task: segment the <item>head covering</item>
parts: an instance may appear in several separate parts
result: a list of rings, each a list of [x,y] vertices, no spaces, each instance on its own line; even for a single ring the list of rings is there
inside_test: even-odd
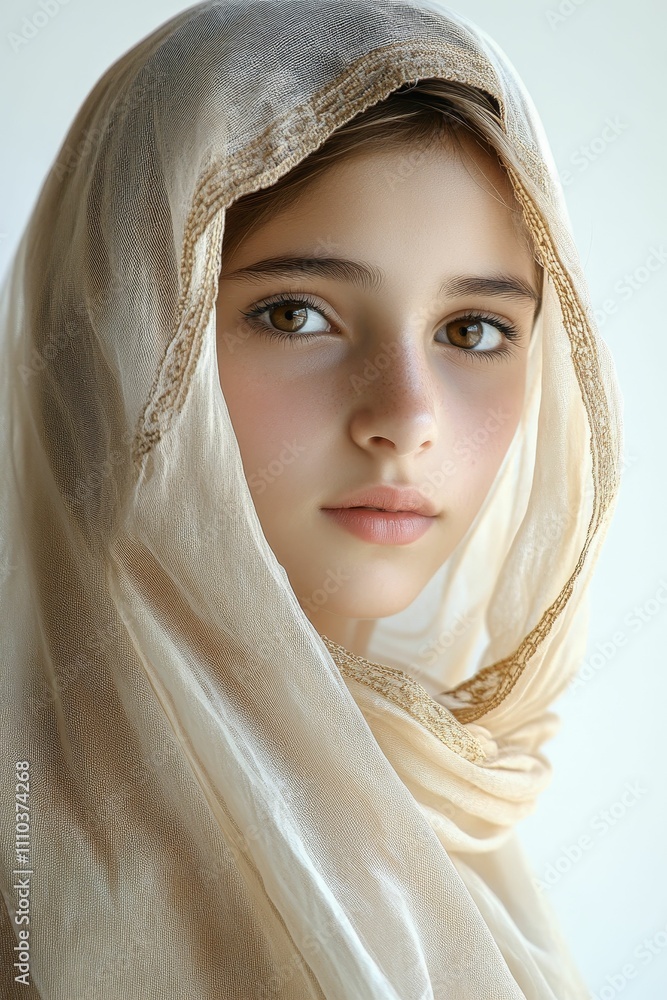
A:
[[[434,0],[209,0],[181,12],[129,51],[104,74],[80,109],[44,185],[2,290],[2,733],[2,774],[16,776],[17,821],[1,823],[2,994],[53,1000],[194,997],[377,1000],[587,997],[516,839],[515,823],[531,812],[550,775],[541,747],[558,722],[549,707],[577,669],[586,644],[586,591],[614,503],[620,475],[620,402],[611,358],[598,334],[552,158],[531,100],[506,57],[486,34]],[[354,656],[313,629],[261,529],[218,378],[215,305],[227,206],[244,194],[273,184],[352,117],[406,83],[431,76],[466,83],[493,95],[525,174],[509,174],[544,268],[543,306],[532,339],[525,413],[487,500],[462,544],[406,612],[376,622],[367,658]]]

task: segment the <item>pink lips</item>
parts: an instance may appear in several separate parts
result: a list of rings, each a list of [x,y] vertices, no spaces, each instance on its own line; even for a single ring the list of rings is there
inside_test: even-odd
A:
[[[417,488],[407,485],[393,485],[381,483],[351,494],[331,506],[323,507],[323,511],[340,526],[363,540],[378,544],[402,545],[411,543],[423,536],[436,519],[438,511],[432,501],[424,497]]]
[[[426,533],[435,520],[434,516],[426,516],[410,511],[387,512],[356,507],[348,508],[325,508],[324,512],[341,527],[363,540],[377,544],[402,545],[416,541]]]

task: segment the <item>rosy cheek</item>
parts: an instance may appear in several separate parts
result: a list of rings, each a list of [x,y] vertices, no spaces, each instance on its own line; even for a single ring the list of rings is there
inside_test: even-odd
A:
[[[316,436],[324,418],[317,390],[312,381],[296,384],[291,380],[281,379],[279,374],[262,370],[261,364],[246,364],[238,362],[229,364],[219,378],[239,445],[246,473],[276,462],[288,445],[294,453],[302,452]]]
[[[516,373],[508,373],[508,377],[499,384],[490,378],[483,378],[450,396],[450,404],[443,415],[442,428],[444,450],[449,456],[448,468],[449,472],[448,493],[455,506],[460,503],[462,513],[469,503],[481,503],[492,483],[514,436],[522,410],[522,380]]]

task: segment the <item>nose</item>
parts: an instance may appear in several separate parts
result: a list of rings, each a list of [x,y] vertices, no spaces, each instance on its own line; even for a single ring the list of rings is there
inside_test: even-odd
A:
[[[391,341],[362,366],[364,375],[350,378],[356,400],[349,423],[350,435],[356,444],[365,449],[385,449],[396,457],[416,455],[434,446],[437,439],[437,393],[433,373],[426,358],[416,345]]]

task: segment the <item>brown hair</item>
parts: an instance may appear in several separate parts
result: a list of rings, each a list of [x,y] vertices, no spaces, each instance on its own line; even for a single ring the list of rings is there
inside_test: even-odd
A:
[[[315,179],[338,162],[355,154],[409,146],[423,150],[446,144],[464,153],[460,132],[473,141],[487,154],[495,158],[504,170],[508,165],[521,177],[525,171],[503,128],[498,103],[491,95],[479,89],[457,82],[432,78],[402,85],[383,100],[361,112],[333,132],[324,143],[270,187],[246,194],[226,209],[222,253],[222,269],[250,232],[293,204]],[[536,263],[536,276],[541,279],[541,269],[533,241],[517,203],[513,201],[508,207],[511,211],[517,233],[533,255]]]

